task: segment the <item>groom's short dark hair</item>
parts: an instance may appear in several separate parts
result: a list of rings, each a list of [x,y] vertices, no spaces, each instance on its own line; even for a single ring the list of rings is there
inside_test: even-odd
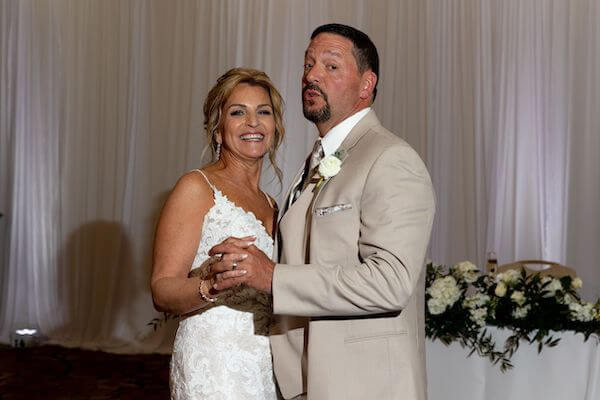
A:
[[[315,29],[311,36],[311,40],[321,33],[330,33],[342,36],[350,40],[353,44],[353,52],[359,71],[361,74],[370,69],[378,78],[376,85],[373,91],[373,100],[375,99],[377,91],[377,85],[379,82],[379,59],[377,50],[374,44],[367,34],[357,29],[347,25],[333,23],[320,26]]]

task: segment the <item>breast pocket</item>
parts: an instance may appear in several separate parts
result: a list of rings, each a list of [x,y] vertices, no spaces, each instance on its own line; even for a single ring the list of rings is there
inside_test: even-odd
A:
[[[348,262],[353,262],[358,259],[358,241],[360,226],[357,211],[354,207],[335,208],[330,208],[330,206],[325,206],[313,209],[310,236],[310,246],[311,252],[318,256],[318,261],[329,264],[345,264]]]
[[[340,203],[327,206],[316,207],[312,213],[312,218],[314,222],[318,224],[327,223],[340,220],[346,223],[350,223],[354,221],[358,222],[358,217],[357,213],[358,211],[352,204],[346,203]],[[339,230],[340,226],[335,225]],[[355,228],[359,228],[357,224]]]
[[[341,203],[330,206],[323,207],[319,207],[314,210],[314,215],[318,217],[330,216],[349,210],[353,208],[351,204],[347,203]]]
[[[356,247],[359,235],[360,225],[359,217],[355,208],[351,206],[347,207],[339,207],[335,206],[320,207],[313,210],[311,234],[311,240],[316,239],[320,244],[328,243],[328,247],[332,248],[340,245]],[[344,249],[338,247],[336,251],[339,252],[344,251]]]

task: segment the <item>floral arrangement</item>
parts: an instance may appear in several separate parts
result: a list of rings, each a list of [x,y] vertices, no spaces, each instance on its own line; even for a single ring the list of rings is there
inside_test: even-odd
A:
[[[471,350],[469,356],[476,352],[481,356],[489,358],[494,365],[499,363],[502,372],[512,368],[510,359],[519,346],[521,340],[538,344],[538,353],[546,346],[552,347],[557,345],[560,339],[553,336],[552,332],[568,330],[583,334],[586,341],[593,334],[600,338],[600,299],[595,303],[582,301],[576,291],[583,286],[581,279],[566,276],[559,279],[538,274],[528,276],[525,271],[510,270],[496,275],[481,275],[475,265],[469,262],[462,262],[448,268],[430,263],[427,265],[426,286],[426,335],[433,340],[438,340],[447,345],[454,341]],[[502,349],[498,349],[491,336],[486,329],[486,325],[512,330]]]

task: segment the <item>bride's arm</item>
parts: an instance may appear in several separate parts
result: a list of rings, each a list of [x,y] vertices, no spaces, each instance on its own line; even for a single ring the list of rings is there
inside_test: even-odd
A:
[[[154,240],[153,261],[151,280],[151,288],[154,305],[157,310],[180,315],[194,311],[206,305],[199,291],[201,283],[205,293],[211,286],[210,282],[203,282],[199,276],[188,276],[199,245],[204,217],[214,203],[212,190],[200,175],[196,173],[189,173],[181,177],[170,194],[164,206],[159,219]]]

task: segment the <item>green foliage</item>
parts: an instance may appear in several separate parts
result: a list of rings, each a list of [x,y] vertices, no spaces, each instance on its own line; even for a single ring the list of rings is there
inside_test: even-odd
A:
[[[448,268],[430,263],[427,265],[426,286],[426,335],[433,340],[439,340],[446,345],[455,342],[470,350],[469,355],[475,353],[490,360],[494,365],[498,364],[503,372],[513,367],[510,360],[522,341],[532,344],[537,343],[538,353],[544,348],[557,346],[561,339],[553,337],[553,332],[571,331],[583,334],[585,341],[592,335],[600,336],[600,300],[594,304],[581,301],[577,293],[582,281],[567,276],[559,279],[538,275],[527,275],[525,271],[508,271],[502,274],[474,276],[479,272],[474,265],[467,261]],[[484,326],[493,326],[513,331],[500,350]]]
[[[152,326],[153,330],[154,331],[155,331],[165,324],[170,320],[178,319],[179,315],[167,313],[168,312],[163,312],[163,314],[161,318],[154,318],[149,322],[145,325],[150,326]]]

